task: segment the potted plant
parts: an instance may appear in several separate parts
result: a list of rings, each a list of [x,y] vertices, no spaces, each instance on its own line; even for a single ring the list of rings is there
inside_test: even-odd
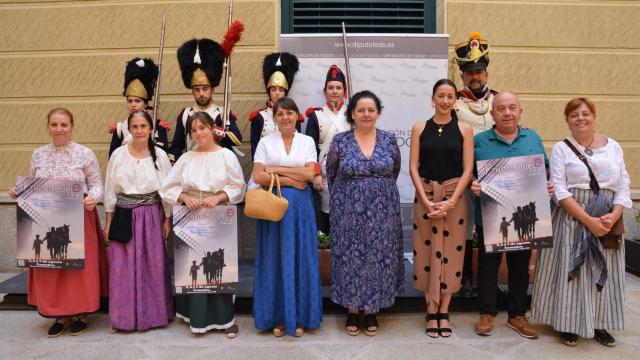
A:
[[[331,285],[331,250],[330,252],[331,241],[330,236],[318,230],[318,250],[319,258],[320,272],[321,284],[326,285]]]

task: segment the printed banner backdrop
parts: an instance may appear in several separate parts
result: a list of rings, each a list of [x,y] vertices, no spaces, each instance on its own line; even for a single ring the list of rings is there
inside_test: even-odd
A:
[[[237,222],[237,208],[234,204],[190,211],[186,206],[173,206],[174,244],[174,268],[175,294],[206,293],[236,293],[238,283],[238,256],[237,245],[238,241]]]
[[[25,267],[59,269],[83,269],[85,256],[84,247],[84,229],[83,184],[79,181],[50,179],[30,177],[17,177],[17,267]]]
[[[378,120],[377,127],[394,133],[401,151],[402,165],[398,181],[401,203],[413,203],[415,191],[409,175],[408,159],[412,125],[419,121],[425,121],[433,115],[434,111],[431,105],[431,94],[433,85],[437,80],[447,77],[448,57],[448,35],[398,34],[350,34],[347,40],[351,76],[352,94],[362,90],[370,90],[380,98],[383,106],[382,114]],[[286,35],[280,36],[280,51],[293,53],[300,59],[300,68],[289,95],[295,100],[302,113],[309,107],[322,107],[325,102],[323,89],[327,71],[332,64],[337,64],[346,74],[342,34],[304,34]]]
[[[543,155],[532,155],[516,157],[477,161],[478,177],[481,184],[481,205],[485,246],[487,252],[495,252],[514,251],[552,246],[552,233],[550,205],[546,182],[546,172]]]

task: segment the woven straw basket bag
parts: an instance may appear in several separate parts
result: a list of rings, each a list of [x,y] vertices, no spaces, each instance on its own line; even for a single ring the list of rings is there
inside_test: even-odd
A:
[[[288,200],[282,197],[279,176],[276,174],[271,174],[271,181],[268,190],[266,190],[261,187],[247,191],[245,195],[245,205],[244,212],[246,216],[253,218],[272,221],[279,221],[283,218],[288,207]],[[277,187],[277,195],[273,194],[274,179]]]

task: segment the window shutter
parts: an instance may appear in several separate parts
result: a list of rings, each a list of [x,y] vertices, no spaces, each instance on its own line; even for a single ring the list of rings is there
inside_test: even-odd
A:
[[[281,4],[282,8],[282,33],[342,33],[341,23],[345,22],[347,32],[352,33],[435,33],[435,0],[400,0],[396,1],[364,0],[332,1],[328,0],[282,0]]]

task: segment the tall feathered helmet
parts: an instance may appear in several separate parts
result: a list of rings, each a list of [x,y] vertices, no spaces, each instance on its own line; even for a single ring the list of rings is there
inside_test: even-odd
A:
[[[481,70],[486,69],[489,63],[489,44],[487,40],[481,39],[481,36],[479,32],[470,33],[469,40],[458,44],[455,47],[456,56],[455,59],[461,71],[463,72],[475,70]]]
[[[158,77],[158,66],[150,59],[146,58],[144,59],[137,57],[127,62],[125,73],[123,96],[135,96],[143,99],[148,102],[152,99],[156,82]]]
[[[265,87],[268,93],[270,87],[277,86],[284,88],[288,94],[288,92],[292,86],[295,76],[299,69],[299,62],[296,56],[287,52],[280,53],[273,53],[266,56],[263,62],[263,76]]]
[[[177,55],[184,85],[190,89],[194,86],[203,85],[216,87],[220,84],[225,57],[222,46],[218,43],[210,39],[193,39],[184,43],[177,51]]]

